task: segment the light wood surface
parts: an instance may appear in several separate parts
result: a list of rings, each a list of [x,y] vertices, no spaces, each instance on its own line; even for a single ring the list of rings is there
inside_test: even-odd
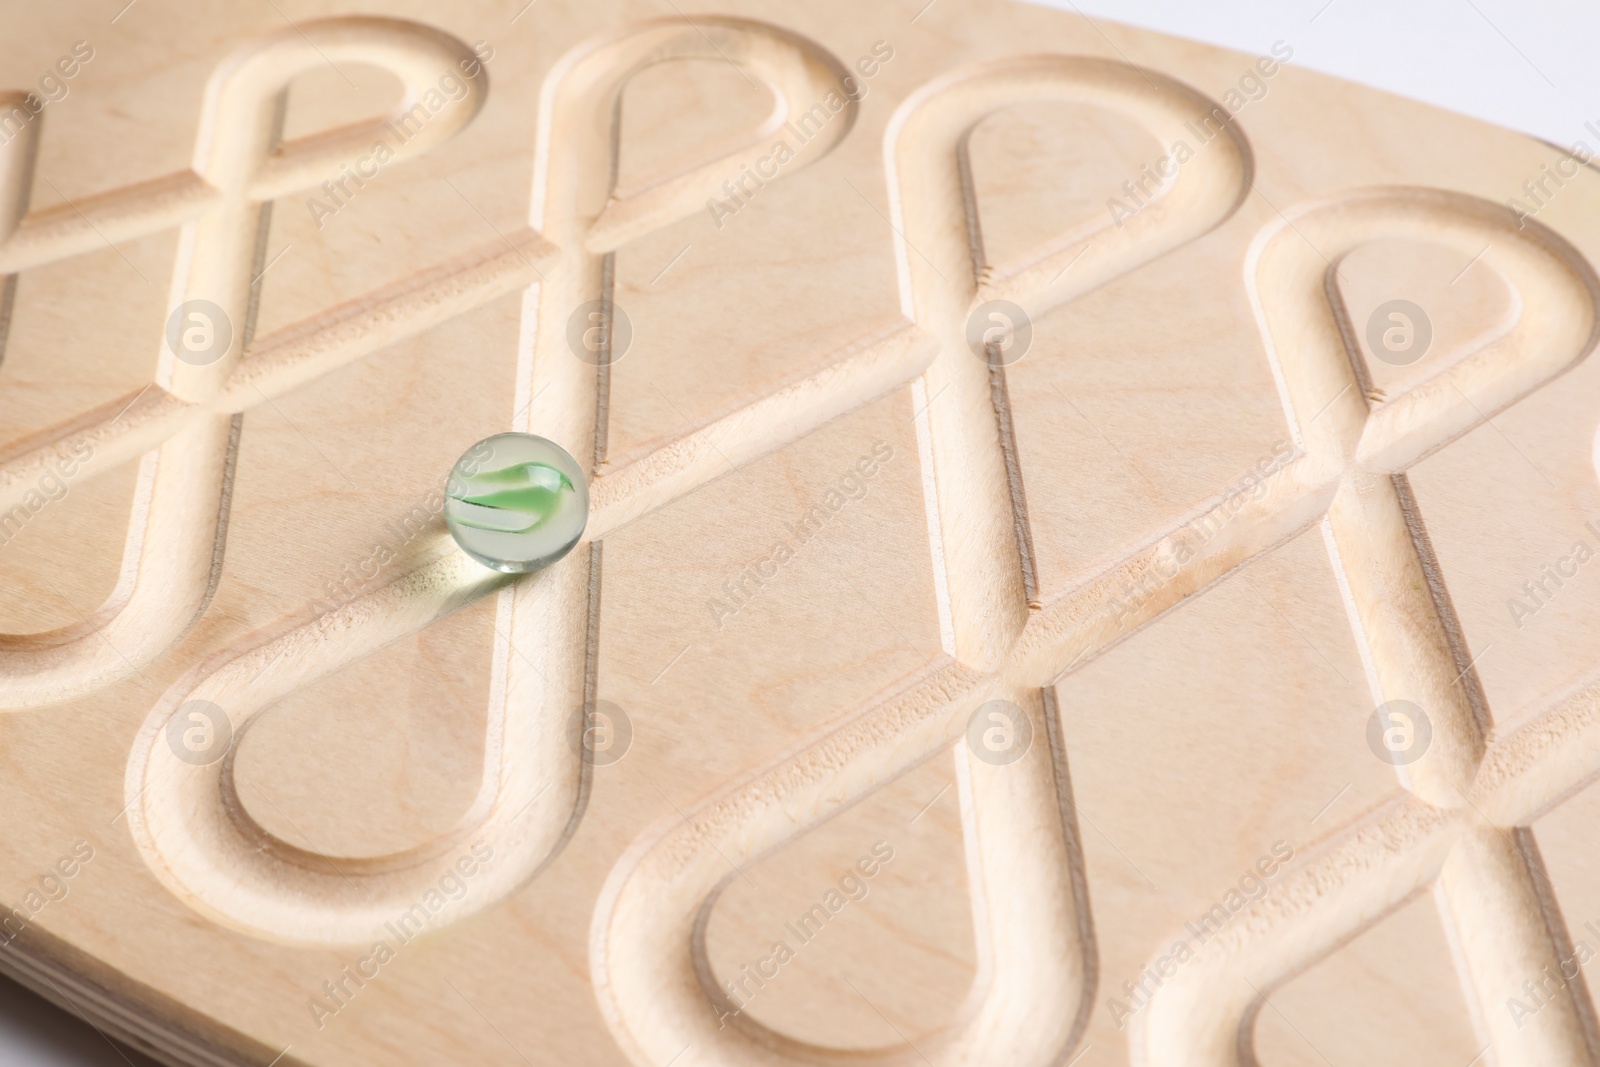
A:
[[[1575,1064],[1600,1062],[1600,1033],[1583,963],[1600,951],[1592,779],[1600,769],[1600,368],[1587,359],[1600,329],[1600,176],[1562,149],[1298,68],[1293,40],[1251,57],[1046,9],[979,0],[853,5],[566,3],[184,5],[144,0],[120,11],[76,2],[13,14],[0,57],[0,487],[0,968],[158,1058],[180,1064],[1017,1065]],[[509,429],[553,438],[593,473],[585,541],[549,571],[513,581],[463,557],[444,530],[438,487],[470,444]],[[1383,709],[1416,708],[1404,760],[1386,758]],[[574,344],[609,312],[612,348]]]

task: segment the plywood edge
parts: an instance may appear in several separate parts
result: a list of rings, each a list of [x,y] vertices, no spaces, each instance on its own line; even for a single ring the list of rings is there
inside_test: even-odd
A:
[[[212,1020],[145,984],[122,975],[108,976],[104,982],[88,976],[105,973],[104,964],[59,938],[33,927],[0,948],[0,973],[94,1027],[101,1035],[174,1067],[235,1067],[244,1063],[289,1067],[300,1062],[282,1050],[273,1048]]]

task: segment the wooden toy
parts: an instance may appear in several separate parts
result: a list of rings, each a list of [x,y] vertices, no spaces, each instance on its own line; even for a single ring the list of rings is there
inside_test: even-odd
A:
[[[0,970],[171,1064],[1000,1065],[1580,1064],[1600,1054],[1586,965],[1600,947],[1595,775],[1600,768],[1600,485],[1597,474],[1600,183],[1585,145],[1559,147],[1299,68],[1292,39],[1249,56],[1045,8],[980,0],[788,5],[740,0],[698,10],[630,1],[205,5],[143,0],[120,11],[71,3],[16,12],[0,55],[0,735]],[[588,522],[577,548],[536,574],[500,574],[459,550],[446,527],[448,474],[474,443],[507,431],[549,438],[587,474]]]

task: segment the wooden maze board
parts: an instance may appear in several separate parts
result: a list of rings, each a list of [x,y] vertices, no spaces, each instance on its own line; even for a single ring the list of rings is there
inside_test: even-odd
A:
[[[1293,41],[1249,57],[1052,10],[977,0],[792,5],[732,0],[711,12],[638,2],[444,3],[205,5],[95,1],[19,10],[0,44],[7,98],[0,155],[0,522],[1,968],[138,1048],[180,1064],[1302,1064],[1591,1064],[1600,1048],[1585,964],[1600,947],[1599,793],[1581,790],[1600,766],[1600,491],[1594,466],[1600,178],[1562,149],[1297,68]],[[553,569],[512,584],[455,552],[440,517],[443,476],[473,441],[513,428],[552,437],[594,472],[587,539]]]

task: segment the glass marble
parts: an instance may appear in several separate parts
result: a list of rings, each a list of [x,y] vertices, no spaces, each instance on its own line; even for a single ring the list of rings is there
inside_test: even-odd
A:
[[[528,573],[548,567],[566,555],[578,542],[586,526],[589,507],[588,487],[583,471],[569,453],[550,440],[532,434],[501,433],[478,442],[457,461],[447,482],[444,512],[448,528],[460,549],[486,566],[505,573]]]

